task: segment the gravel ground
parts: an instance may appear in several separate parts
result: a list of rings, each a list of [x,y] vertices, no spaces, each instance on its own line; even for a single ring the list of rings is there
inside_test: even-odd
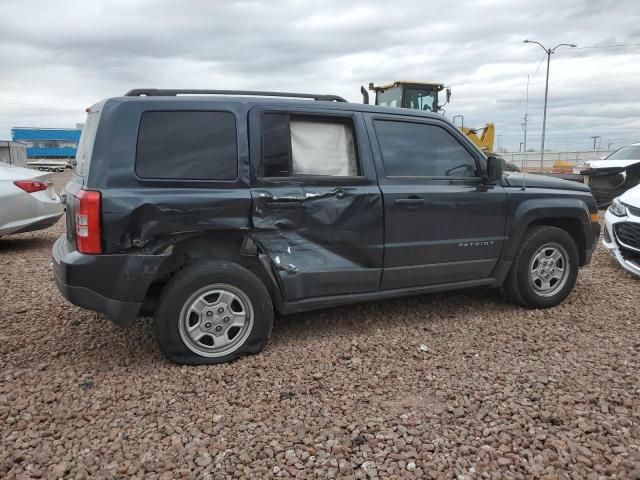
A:
[[[625,274],[600,246],[591,265],[581,271],[576,290],[563,305],[547,311],[529,311],[506,304],[498,291],[474,290],[366,304],[277,318],[271,342],[264,353],[216,367],[179,367],[164,361],[153,344],[149,319],[123,331],[101,316],[66,303],[56,290],[49,267],[51,245],[65,228],[62,220],[50,230],[0,239],[0,433],[0,478],[254,478],[277,477],[320,478],[640,478],[640,336],[638,332],[640,280]]]

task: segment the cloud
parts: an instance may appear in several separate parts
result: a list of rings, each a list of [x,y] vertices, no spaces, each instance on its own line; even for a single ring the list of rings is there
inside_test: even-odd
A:
[[[0,56],[4,63],[0,80],[0,138],[9,136],[12,125],[70,126],[83,121],[85,107],[105,97],[117,96],[134,87],[174,87],[308,91],[339,94],[353,101],[361,101],[359,87],[372,81],[378,84],[399,79],[440,80],[453,88],[452,103],[447,106],[447,117],[463,113],[466,125],[480,126],[489,121],[495,122],[502,146],[517,150],[522,138],[521,119],[525,115],[527,75],[531,78],[529,89],[529,146],[537,146],[540,137],[546,61],[535,72],[545,53],[537,46],[521,44],[526,37],[551,45],[571,41],[583,46],[640,42],[635,2],[602,0],[530,1],[485,0],[466,3],[370,0],[366,2],[322,1],[239,1],[227,2],[148,0],[132,2],[123,0],[82,2],[5,0],[3,18],[12,19],[0,32]],[[591,135],[602,135],[602,142],[618,145],[640,140],[635,114],[640,110],[640,98],[634,90],[640,75],[640,46],[609,49],[560,49],[551,59],[547,146],[560,149],[588,148]]]

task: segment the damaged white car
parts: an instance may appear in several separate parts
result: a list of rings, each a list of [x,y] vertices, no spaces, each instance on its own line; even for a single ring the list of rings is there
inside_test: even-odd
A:
[[[613,199],[636,185],[640,184],[640,143],[636,143],[621,148],[602,160],[589,161],[574,168],[574,173],[585,175],[585,183],[589,185],[599,207],[605,207],[610,204]]]

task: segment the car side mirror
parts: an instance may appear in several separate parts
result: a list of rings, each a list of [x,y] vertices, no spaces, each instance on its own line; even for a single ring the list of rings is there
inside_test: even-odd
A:
[[[491,182],[499,180],[502,178],[504,169],[504,161],[502,157],[490,155],[487,159],[487,166],[486,175],[487,181]]]

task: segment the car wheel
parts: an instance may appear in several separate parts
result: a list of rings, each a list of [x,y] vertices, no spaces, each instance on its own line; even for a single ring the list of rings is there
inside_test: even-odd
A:
[[[179,271],[164,287],[155,315],[154,333],[161,351],[171,361],[183,364],[215,364],[228,362],[243,355],[260,352],[266,345],[271,334],[273,322],[273,306],[268,292],[260,280],[252,273],[240,265],[221,261],[205,261]]]
[[[548,226],[538,226],[528,230],[513,263],[509,274],[504,285],[507,295],[516,303],[529,308],[546,308],[556,306],[567,297],[574,287],[577,277],[579,265],[579,256],[576,244],[572,237],[565,231],[556,227]]]

